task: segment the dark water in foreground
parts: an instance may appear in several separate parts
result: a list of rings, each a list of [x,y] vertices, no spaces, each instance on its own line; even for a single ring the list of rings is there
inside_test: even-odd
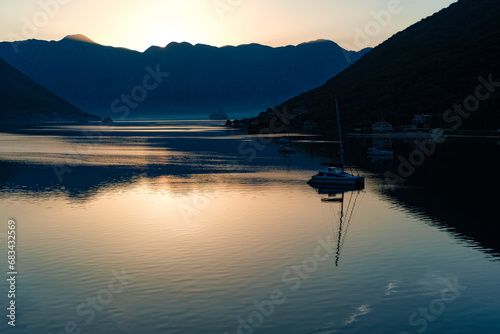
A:
[[[195,121],[172,121],[168,122],[124,123],[104,130],[98,126],[50,126],[29,130],[0,134],[0,243],[3,254],[2,270],[7,278],[7,220],[13,218],[17,225],[16,328],[7,325],[8,285],[4,279],[0,285],[1,333],[177,333],[500,333],[499,298],[500,256],[498,199],[500,146],[496,140],[450,140],[440,146],[403,184],[388,184],[382,175],[389,169],[397,172],[399,159],[369,161],[364,153],[371,143],[366,139],[351,140],[346,147],[346,158],[367,177],[365,190],[344,193],[344,203],[321,200],[329,197],[305,184],[322,162],[338,159],[331,143],[320,143],[308,137],[296,144],[296,155],[279,156],[276,143],[265,144],[244,133],[219,127],[217,122]],[[393,143],[395,151],[404,158],[415,150],[414,142],[401,140]]]

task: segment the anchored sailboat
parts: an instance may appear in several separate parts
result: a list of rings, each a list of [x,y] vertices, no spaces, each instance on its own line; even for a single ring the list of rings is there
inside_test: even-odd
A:
[[[339,185],[344,186],[360,187],[364,187],[364,176],[357,175],[353,175],[346,172],[344,168],[344,152],[342,146],[342,140],[340,122],[337,99],[335,100],[336,106],[339,135],[340,148],[341,162],[340,164],[326,164],[331,166],[324,170],[321,170],[307,182],[311,185],[331,185],[335,186]]]

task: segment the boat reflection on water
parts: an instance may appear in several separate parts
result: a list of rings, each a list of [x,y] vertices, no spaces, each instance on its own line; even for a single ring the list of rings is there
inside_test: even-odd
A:
[[[340,210],[338,219],[339,223],[337,232],[333,232],[336,234],[337,244],[335,260],[335,266],[338,267],[341,252],[353,217],[355,213],[356,206],[360,201],[360,194],[364,194],[364,184],[361,186],[350,186],[348,185],[331,187],[319,186],[310,184],[311,187],[315,188],[318,194],[327,196],[320,199],[324,203],[340,204]],[[343,204],[347,202],[347,206]]]
[[[393,160],[393,155],[368,155],[367,157],[368,161],[372,162],[376,162],[386,160]]]

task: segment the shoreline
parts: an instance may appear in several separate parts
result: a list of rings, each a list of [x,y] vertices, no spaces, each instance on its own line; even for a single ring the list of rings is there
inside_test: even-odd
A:
[[[347,133],[347,137],[360,138],[383,138],[406,139],[432,138],[438,133],[431,132],[427,132],[425,133]],[[500,132],[488,131],[478,131],[474,133],[455,132],[453,131],[445,130],[442,134],[443,136],[451,138],[460,138],[483,139],[500,139]]]

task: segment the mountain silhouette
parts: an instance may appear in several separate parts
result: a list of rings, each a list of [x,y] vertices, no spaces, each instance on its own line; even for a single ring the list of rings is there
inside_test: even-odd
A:
[[[205,45],[173,42],[164,47],[153,46],[141,53],[136,51],[99,45],[82,35],[71,35],[59,41],[30,40],[21,42],[0,42],[0,55],[10,64],[34,80],[75,105],[85,110],[108,115],[111,109],[125,109],[139,116],[156,111],[160,114],[178,109],[237,108],[253,108],[257,110],[271,104],[276,104],[295,95],[323,84],[326,80],[344,69],[371,49],[367,49],[357,52],[344,50],[334,42],[323,40],[292,46],[274,48],[257,44],[220,47]],[[167,73],[157,85],[153,78],[144,79],[153,72]],[[124,102],[123,96],[131,96],[131,102]],[[145,80],[149,88],[155,85],[154,89],[144,89]]]
[[[480,91],[484,96],[493,87],[483,87],[486,81],[500,82],[500,2],[492,0],[461,0],[456,3],[396,34],[375,48],[354,64],[321,86],[289,100],[282,104],[290,109],[305,106],[311,111],[296,120],[297,124],[306,119],[314,119],[327,131],[325,124],[332,126],[336,124],[334,98],[338,99],[341,110],[342,123],[346,128],[367,127],[382,117],[387,121],[397,124],[409,124],[413,115],[423,113],[432,115],[434,127],[469,129],[500,129],[500,87],[494,87],[497,92],[490,92],[487,99],[480,102],[479,109],[466,117],[447,110],[454,109],[454,104],[463,105],[469,95],[473,102],[477,85],[483,85]],[[444,121],[445,113],[453,122]]]
[[[72,35],[67,35],[63,40],[69,41],[68,40],[76,41],[84,43],[97,44],[92,40],[86,36],[81,34],[76,34]]]
[[[1,102],[0,109],[0,122],[17,122],[21,121],[28,122],[61,121],[77,121],[98,120],[99,118],[83,111],[57,96],[47,89],[41,86],[8,64],[0,57],[0,98]]]

